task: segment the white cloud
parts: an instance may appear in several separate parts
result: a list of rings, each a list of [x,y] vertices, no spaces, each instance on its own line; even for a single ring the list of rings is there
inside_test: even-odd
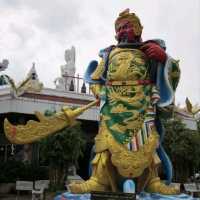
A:
[[[0,35],[0,59],[9,58],[10,64],[6,72],[11,75],[14,79],[19,81],[24,77],[31,66],[31,62],[36,62],[36,68],[40,78],[46,86],[53,87],[53,80],[60,74],[59,66],[65,63],[64,58],[64,50],[74,44],[77,52],[77,60],[76,65],[78,74],[83,74],[89,61],[93,59],[98,59],[98,50],[115,43],[113,23],[119,12],[129,7],[133,11],[137,13],[141,19],[144,28],[143,35],[143,39],[160,38],[165,40],[167,44],[167,51],[174,57],[180,59],[180,64],[182,72],[182,76],[177,93],[177,102],[184,102],[185,96],[189,96],[195,103],[200,101],[200,82],[199,75],[200,73],[198,55],[200,43],[200,27],[199,22],[200,14],[200,4],[199,0],[194,0],[190,1],[184,0],[152,0],[148,1],[142,0],[112,0],[108,1],[102,0],[85,0],[81,1],[75,0],[71,0],[67,1],[63,0],[52,1],[46,0],[41,1],[37,0],[4,0],[0,2],[0,9],[1,15],[0,22],[1,26]]]

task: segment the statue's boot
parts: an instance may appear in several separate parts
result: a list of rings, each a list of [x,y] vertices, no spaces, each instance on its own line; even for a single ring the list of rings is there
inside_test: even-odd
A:
[[[150,193],[159,193],[165,195],[171,195],[178,194],[181,192],[174,187],[166,185],[163,181],[162,182],[158,176],[157,169],[156,165],[152,164],[150,167],[150,173],[149,180],[145,189],[145,191],[149,192]]]
[[[96,155],[92,162],[93,167],[92,170],[93,170],[92,175],[89,180],[85,181],[82,183],[73,183],[69,185],[69,188],[72,193],[88,193],[94,191],[107,191],[116,190],[116,188],[113,183],[115,182],[113,181],[111,181],[111,173],[109,167],[110,158],[109,157],[109,153],[110,152],[106,151],[96,154]]]
[[[161,181],[159,177],[154,177],[156,178],[152,178],[149,182],[145,190],[150,193],[159,193],[165,195],[171,195],[178,194],[181,192],[175,188],[171,186],[166,185],[165,183]]]

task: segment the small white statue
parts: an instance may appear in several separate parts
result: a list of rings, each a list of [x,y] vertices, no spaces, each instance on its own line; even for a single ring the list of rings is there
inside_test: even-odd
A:
[[[0,61],[0,72],[1,72],[7,69],[8,65],[9,65],[9,61],[7,59],[3,59],[1,63]],[[7,85],[8,84],[6,76],[8,75],[3,74],[1,75],[0,76],[0,86]]]
[[[0,61],[0,71],[4,71],[8,66],[9,62],[7,59],[3,59],[1,63]]]
[[[74,79],[75,75],[75,47],[73,46],[69,49],[65,50],[65,59],[66,63],[65,65],[61,65],[60,70],[61,68],[61,77],[56,78],[55,81],[54,80],[57,89],[66,90],[70,91],[68,90],[74,91],[75,87],[75,83]]]

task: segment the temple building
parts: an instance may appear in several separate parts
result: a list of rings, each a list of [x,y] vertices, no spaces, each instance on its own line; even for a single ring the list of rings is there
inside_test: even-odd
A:
[[[37,120],[33,112],[38,111],[42,113],[46,111],[59,112],[63,106],[74,107],[81,107],[95,100],[88,87],[79,76],[75,76],[75,50],[73,46],[70,50],[65,50],[65,56],[67,64],[61,66],[61,77],[56,80],[55,83],[55,89],[49,88],[45,88],[38,78],[34,62],[26,78],[21,83],[17,84],[8,76],[2,76],[3,84],[0,85],[0,162],[5,162],[14,155],[16,160],[28,161],[31,162],[33,158],[33,145],[32,144],[24,145],[16,145],[9,142],[5,136],[3,124],[6,117],[12,124],[17,125],[21,124],[24,125],[29,120]],[[82,122],[82,128],[87,140],[87,146],[84,159],[83,166],[81,166],[83,170],[88,171],[84,169],[89,164],[89,154],[88,153],[94,144],[93,140],[98,130],[98,119],[99,111],[98,107],[92,107],[77,118]],[[34,151],[37,155],[39,160],[39,152]]]

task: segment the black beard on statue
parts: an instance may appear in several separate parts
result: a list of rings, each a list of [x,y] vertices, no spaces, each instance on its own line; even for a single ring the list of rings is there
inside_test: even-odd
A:
[[[131,48],[138,49],[143,45],[145,44],[142,42],[134,42],[120,41],[119,43],[118,41],[117,47],[122,48]]]
[[[131,42],[132,41],[128,41],[128,36],[127,34],[123,34],[122,37],[119,38],[118,41],[117,47],[124,48],[134,48],[138,49],[143,45],[145,44],[142,42],[140,42],[140,37],[136,38],[135,39],[135,40]]]

